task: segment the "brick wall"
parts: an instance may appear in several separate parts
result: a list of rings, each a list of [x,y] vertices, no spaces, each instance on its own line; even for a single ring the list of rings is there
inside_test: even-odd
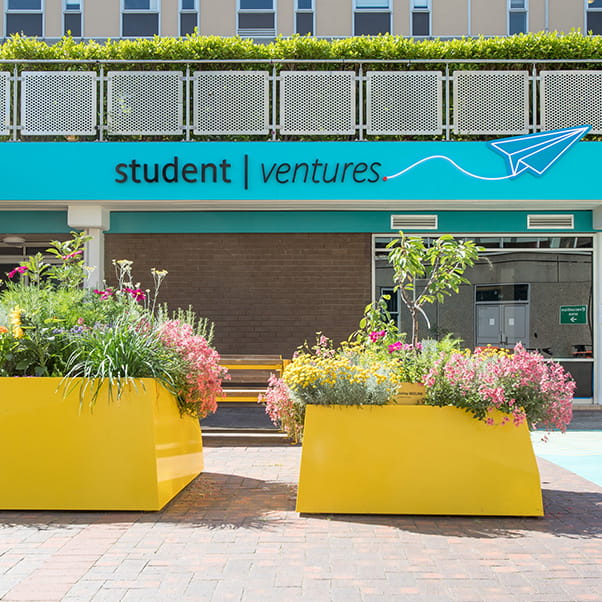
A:
[[[159,301],[168,303],[171,308],[193,306],[197,313],[214,321],[216,329],[215,344],[220,353],[282,354],[287,358],[306,339],[313,341],[315,332],[320,331],[338,342],[356,329],[364,307],[371,298],[371,238],[369,234],[107,234],[106,239],[107,281],[113,281],[111,259],[134,259],[134,277],[145,288],[152,288],[149,268],[166,269],[170,272],[162,287]]]

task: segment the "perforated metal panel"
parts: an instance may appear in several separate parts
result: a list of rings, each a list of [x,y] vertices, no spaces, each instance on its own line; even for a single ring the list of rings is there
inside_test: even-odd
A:
[[[60,135],[95,135],[97,120],[97,95],[96,74],[92,72],[26,72],[22,72],[21,98],[21,116],[22,134],[43,136]]]
[[[260,135],[269,133],[269,73],[262,71],[212,71],[193,73],[194,107],[193,119],[194,135]]]
[[[11,74],[8,72],[0,72],[0,135],[10,135],[10,108],[11,104],[10,99],[10,80]]]
[[[300,72],[286,71],[281,73],[280,98],[280,130],[282,135],[354,135],[356,130],[356,77],[353,71],[322,71]]]
[[[181,135],[183,131],[182,116],[182,73],[177,71],[133,72],[114,72],[108,72],[108,84],[107,88],[108,100],[108,133],[122,135]]]
[[[541,130],[550,130],[581,125],[592,125],[591,133],[602,133],[602,71],[541,71],[540,97],[541,107]]]
[[[527,71],[456,71],[453,75],[454,132],[458,134],[476,135],[489,134],[497,135],[524,134],[529,133],[529,83]]]
[[[442,133],[442,76],[440,72],[368,72],[366,93],[367,107],[367,135],[436,135]]]

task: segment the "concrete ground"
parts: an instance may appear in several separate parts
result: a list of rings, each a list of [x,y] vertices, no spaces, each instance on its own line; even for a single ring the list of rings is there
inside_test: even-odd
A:
[[[288,445],[231,446],[215,445],[205,447],[205,471],[160,512],[0,512],[0,599],[4,601],[105,600],[293,601],[297,600],[324,601],[559,601],[602,600],[602,486],[543,458],[539,460],[545,510],[545,518],[450,517],[334,515],[300,515],[294,511],[300,447]],[[570,441],[580,449],[579,437],[593,431],[583,431]],[[602,431],[596,433],[599,443]]]

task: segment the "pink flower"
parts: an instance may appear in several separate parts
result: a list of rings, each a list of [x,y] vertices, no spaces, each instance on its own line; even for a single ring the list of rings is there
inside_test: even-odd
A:
[[[83,250],[79,250],[63,256],[61,256],[62,261],[63,260],[66,261],[70,259],[72,259],[83,253]]]
[[[371,342],[375,342],[382,338],[386,335],[386,330],[381,330],[383,331],[374,331],[369,333],[369,337],[371,341]]]
[[[133,289],[133,288],[124,287],[124,289],[123,290],[127,292],[132,298],[138,302],[141,302],[145,300],[146,296],[146,294],[142,289],[138,288]]]
[[[399,341],[396,342],[388,345],[388,349],[389,353],[392,353],[403,349],[403,343]]]
[[[94,289],[93,292],[94,293],[98,295],[99,295],[102,300],[105,300],[109,298],[114,295],[114,293],[113,289],[109,288],[105,290]]]
[[[20,266],[10,271],[7,275],[9,279],[11,279],[17,274],[22,274],[24,273],[29,269],[25,266]]]

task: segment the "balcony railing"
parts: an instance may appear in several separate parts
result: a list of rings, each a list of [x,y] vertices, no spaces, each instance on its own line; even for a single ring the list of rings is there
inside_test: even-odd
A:
[[[464,139],[524,134],[580,125],[592,125],[591,134],[602,134],[602,62],[588,61],[387,61],[354,62],[344,61],[198,61],[194,62],[56,61],[31,62],[3,61],[0,67],[0,135],[6,141],[51,140],[264,140],[333,139],[356,140],[398,139]]]

